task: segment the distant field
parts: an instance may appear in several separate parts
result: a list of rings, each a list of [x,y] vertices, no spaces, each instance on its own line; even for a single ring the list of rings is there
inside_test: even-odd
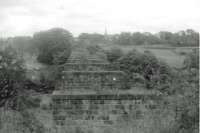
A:
[[[150,51],[158,58],[164,61],[170,65],[172,67],[181,68],[183,64],[184,58],[185,60],[185,55],[180,53],[187,53],[192,51],[193,47],[168,47],[170,46],[165,47],[161,46],[159,47],[151,46],[153,47],[149,46],[148,47],[144,46],[122,46],[116,45],[115,47],[121,48],[126,54],[127,52],[133,50],[131,49],[136,49],[141,52],[144,52],[146,50]],[[105,49],[109,49],[111,48],[114,46],[106,46],[105,45],[103,46]]]

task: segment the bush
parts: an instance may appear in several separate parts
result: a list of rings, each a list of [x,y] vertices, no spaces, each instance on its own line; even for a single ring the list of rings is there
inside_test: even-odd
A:
[[[123,56],[123,51],[121,49],[117,48],[113,48],[110,50],[106,51],[107,59],[108,61],[112,63],[116,61],[121,57]]]
[[[27,111],[22,111],[24,112],[21,112],[22,117],[23,117],[22,121],[23,127],[26,127],[30,133],[43,133],[45,132],[45,128],[43,124],[38,120],[36,118],[34,115],[35,114]]]
[[[191,53],[187,54],[186,59],[184,61],[184,67],[188,69],[193,69],[191,68],[195,69],[199,69],[199,49],[193,49],[193,51]]]
[[[90,52],[88,53],[92,55],[97,53],[98,52],[102,51],[103,49],[98,45],[89,45],[85,48]]]
[[[180,115],[177,118],[177,122],[179,126],[179,130],[181,131],[194,133],[199,127],[199,71],[200,70],[196,69],[192,71],[191,70],[186,68],[187,69],[180,70],[178,74],[176,76],[172,85],[176,91],[176,95],[175,94],[176,99],[176,103],[178,107],[181,107],[181,109],[179,112]],[[176,96],[178,96],[179,94],[179,97]]]

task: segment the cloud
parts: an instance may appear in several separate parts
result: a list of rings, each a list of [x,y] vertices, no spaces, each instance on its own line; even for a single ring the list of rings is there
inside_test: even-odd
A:
[[[45,30],[49,28],[56,27],[62,27],[67,29],[73,33],[73,34],[77,35],[83,32],[98,32],[103,33],[106,26],[109,33],[114,33],[124,31],[138,31],[157,32],[161,30],[165,30],[174,31],[183,30],[188,28],[192,28],[199,31],[200,27],[200,14],[197,14],[200,10],[199,6],[200,4],[199,0],[169,0],[165,1],[161,0],[116,0],[73,0],[68,1],[64,0],[16,0],[0,0],[0,36],[30,35],[39,30]]]

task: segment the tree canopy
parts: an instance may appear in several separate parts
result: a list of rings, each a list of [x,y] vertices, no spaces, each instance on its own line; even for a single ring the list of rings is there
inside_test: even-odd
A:
[[[83,33],[78,36],[78,43],[81,44],[104,44],[131,45],[155,45],[153,44],[160,45],[169,45],[177,47],[191,46],[195,46],[195,47],[199,46],[199,33],[191,29],[186,29],[188,30],[179,31],[174,33],[167,31],[161,31],[157,33],[143,32],[122,32],[118,34],[110,34],[106,35],[94,33],[93,34]]]
[[[38,59],[39,62],[50,65],[55,64],[62,64],[66,62],[71,53],[71,47],[73,40],[71,33],[66,30],[59,28],[54,28],[46,31],[42,31],[34,34],[33,39],[35,44],[38,49],[39,54],[37,59]]]

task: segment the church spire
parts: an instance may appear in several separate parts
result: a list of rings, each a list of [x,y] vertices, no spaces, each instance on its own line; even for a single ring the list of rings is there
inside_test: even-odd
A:
[[[109,39],[107,31],[107,27],[105,25],[104,37],[107,42]]]
[[[104,36],[107,36],[107,27],[105,26]]]

